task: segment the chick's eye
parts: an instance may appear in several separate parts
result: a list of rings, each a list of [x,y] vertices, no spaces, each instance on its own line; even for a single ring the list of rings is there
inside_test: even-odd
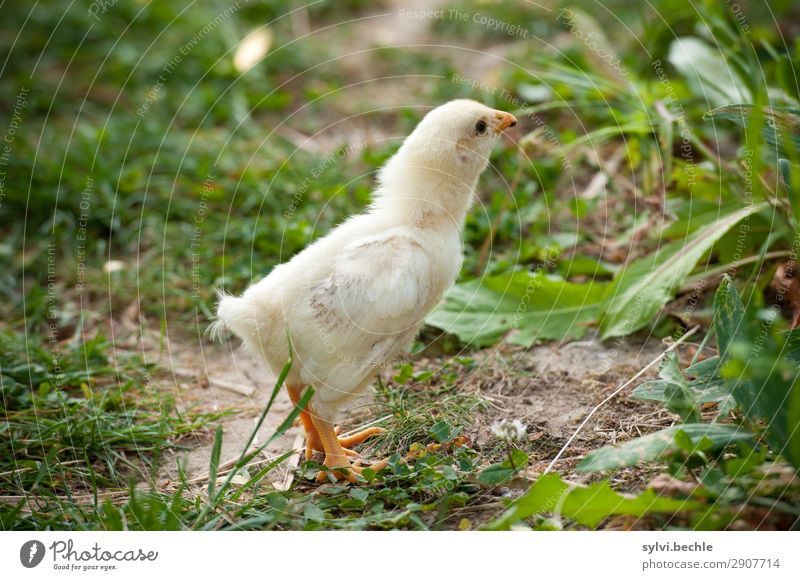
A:
[[[476,124],[475,128],[477,133],[477,134],[482,135],[486,132],[487,126],[486,122],[483,120],[479,120]]]

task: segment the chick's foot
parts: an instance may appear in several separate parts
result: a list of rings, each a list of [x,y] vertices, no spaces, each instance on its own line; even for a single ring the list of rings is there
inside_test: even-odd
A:
[[[355,484],[364,480],[359,478],[367,467],[377,472],[385,468],[388,464],[388,459],[383,459],[366,466],[361,466],[361,459],[358,459],[351,463],[347,456],[338,456],[326,455],[324,464],[330,471],[320,471],[316,478],[318,482],[325,482],[330,480],[331,475],[337,480],[345,480]]]
[[[338,442],[344,449],[349,450],[354,446],[360,444],[370,437],[384,433],[386,430],[379,427],[370,427],[349,436],[343,437],[338,437]]]
[[[359,477],[365,468],[360,465],[362,460],[358,459],[352,464],[348,456],[349,451],[342,446],[332,423],[320,417],[310,410],[310,417],[316,430],[325,453],[324,465],[329,471],[321,471],[317,476],[317,480],[321,482],[327,480],[330,473],[336,479],[345,479],[353,483],[359,482]],[[371,430],[366,430],[354,435],[352,441],[347,440],[351,438],[345,438],[345,442],[355,444],[378,432]],[[389,461],[385,459],[369,465],[372,470],[378,471],[386,467]]]

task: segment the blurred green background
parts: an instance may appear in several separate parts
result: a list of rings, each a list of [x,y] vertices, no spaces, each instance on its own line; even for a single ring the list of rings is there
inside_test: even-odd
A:
[[[747,420],[782,424],[769,438],[772,452],[800,463],[796,432],[800,406],[790,344],[800,311],[800,287],[792,275],[800,212],[799,5],[791,0],[722,2],[707,0],[528,2],[462,0],[426,3],[395,1],[197,1],[184,5],[136,0],[22,2],[0,6],[0,339],[4,421],[0,441],[9,460],[0,478],[5,493],[70,486],[119,485],[123,478],[111,465],[129,448],[155,470],[161,448],[219,418],[217,413],[178,414],[152,390],[153,361],[142,341],[140,354],[115,353],[115,323],[132,324],[137,334],[201,349],[219,288],[236,293],[368,203],[376,171],[428,110],[452,98],[469,97],[515,113],[521,121],[496,150],[477,191],[479,202],[466,221],[464,269],[448,301],[433,314],[413,352],[452,353],[506,342],[524,349],[540,342],[588,337],[674,337],[699,324],[698,341],[715,333],[714,292],[727,271],[754,320],[772,308],[772,350],[754,367],[735,366],[751,354],[731,348],[729,366],[708,377],[766,384],[780,374],[774,397]],[[684,397],[659,399],[685,421],[696,421],[704,399]],[[20,505],[2,514],[5,527],[56,526],[53,512],[37,523],[21,519]],[[533,278],[540,289],[520,326],[510,320]],[[181,516],[148,525],[181,527]],[[37,410],[53,421],[44,435]],[[63,462],[85,463],[52,476]],[[103,526],[118,525],[111,509]],[[723,495],[709,478],[709,494]],[[73,424],[89,405],[93,414]]]
[[[754,93],[765,88],[779,104],[796,104],[797,84],[791,62],[798,50],[794,39],[797,11],[793,2],[743,2],[749,35],[740,36],[735,13],[720,3],[658,2],[649,7],[633,3],[509,3],[485,1],[443,3],[423,8],[396,3],[194,2],[182,8],[142,1],[48,4],[4,8],[0,105],[9,128],[20,93],[24,100],[5,165],[2,205],[2,316],[9,326],[41,329],[47,315],[43,307],[48,244],[56,244],[58,303],[55,313],[62,337],[76,329],[81,314],[92,325],[138,297],[149,324],[208,317],[217,287],[239,289],[367,202],[374,171],[429,108],[454,97],[473,97],[495,107],[518,111],[526,105],[537,107],[513,137],[517,143],[532,131],[511,203],[505,199],[518,167],[518,148],[509,142],[498,152],[479,192],[485,204],[468,219],[466,276],[483,268],[478,256],[492,224],[496,224],[490,270],[533,269],[551,246],[560,253],[578,244],[628,233],[648,210],[681,212],[681,200],[691,195],[695,209],[727,200],[718,168],[699,165],[691,192],[680,172],[665,176],[658,163],[670,172],[683,160],[664,161],[656,102],[680,105],[693,137],[730,155],[736,148],[733,124],[704,122],[701,116],[720,102],[669,62],[669,49],[677,37],[698,37]],[[623,136],[625,148],[622,174],[636,180],[640,208],[578,195],[596,170],[596,156],[610,154],[608,141]],[[557,263],[558,271],[587,269],[601,278],[608,269],[586,262],[582,256]],[[86,266],[82,313],[75,309],[79,249]],[[719,75],[714,58],[696,61],[696,74]],[[598,232],[588,223],[602,204],[605,215]],[[662,84],[651,63],[661,60],[670,84]],[[571,32],[569,14],[580,14],[586,28]],[[109,274],[101,268],[108,260],[121,260],[121,269]],[[253,49],[258,62],[235,65]],[[598,58],[596,41],[614,57]],[[81,227],[86,227],[86,247],[79,247]],[[658,199],[665,187],[674,198]],[[571,172],[561,171],[568,154]]]

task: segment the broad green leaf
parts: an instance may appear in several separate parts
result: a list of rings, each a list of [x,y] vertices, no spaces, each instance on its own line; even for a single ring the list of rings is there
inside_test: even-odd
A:
[[[735,407],[735,401],[727,382],[719,376],[720,357],[712,357],[689,367],[682,373],[678,370],[677,361],[673,360],[673,364],[662,367],[659,380],[645,382],[632,392],[632,397],[640,399],[664,402],[672,410],[680,413],[679,409],[673,408],[676,402],[673,394],[675,387],[682,388],[683,375],[695,378],[684,385],[695,406],[704,403],[719,403],[720,412],[725,412]],[[744,313],[742,302],[729,276],[725,275],[715,297],[715,316],[714,320],[719,350],[724,357],[733,339],[741,329]]]
[[[496,485],[504,483],[510,479],[514,473],[527,465],[528,459],[527,454],[518,449],[513,449],[511,453],[514,461],[514,465],[507,459],[501,463],[494,464],[487,467],[478,474],[477,479],[482,483],[488,485]]]
[[[650,255],[635,261],[618,274],[605,293],[605,314],[601,324],[602,338],[627,335],[641,328],[653,320],[659,311],[673,296],[676,291],[684,282],[697,263],[728,230],[744,218],[762,209],[765,204],[759,204],[746,207],[725,216],[713,223],[699,229],[685,239],[666,244]]]
[[[538,513],[548,513],[554,511],[560,499],[571,486],[563,481],[559,474],[546,474],[538,478],[525,494],[514,500],[498,518],[486,525],[486,529],[493,530],[508,530],[514,524]]]
[[[725,384],[725,380],[717,379],[709,382],[702,382],[696,381],[690,382],[687,386],[698,404],[711,403],[727,403],[731,401],[732,397]],[[661,402],[665,402],[669,399],[666,390],[668,385],[667,381],[657,380],[645,382],[634,390],[631,394],[631,398]]]
[[[686,386],[695,405],[710,403],[718,403],[719,414],[725,413],[735,407],[735,402],[726,383],[719,375],[719,357],[711,357],[684,369],[682,375],[691,379]],[[662,380],[647,381],[636,388],[631,394],[631,398],[667,403],[670,399],[670,381],[665,379],[662,374]]]
[[[665,384],[664,392],[666,396],[665,403],[669,410],[680,415],[684,421],[696,422],[700,419],[697,407],[699,405],[679,367],[676,355],[671,351],[664,360],[658,374]]]
[[[739,407],[748,418],[755,421],[764,420],[767,438],[772,449],[790,459],[799,427],[789,414],[795,412],[794,401],[800,390],[800,380],[796,364],[789,360],[783,347],[778,342],[769,325],[763,327],[755,317],[750,322],[750,335],[741,338],[731,344],[729,361],[721,368],[721,374],[728,382]],[[794,466],[800,469],[800,461]]]
[[[711,107],[731,104],[752,102],[752,96],[746,84],[740,77],[734,68],[728,64],[720,51],[713,48],[698,38],[690,37],[685,37],[674,40],[670,46],[668,60],[683,75],[695,96],[706,101]]]
[[[698,362],[688,367],[684,371],[685,375],[697,381],[708,383],[719,378],[720,357],[716,356],[713,356]]]
[[[739,199],[724,201],[717,198],[711,200],[703,199],[698,195],[696,200],[694,195],[686,199],[674,199],[667,202],[668,211],[676,217],[675,221],[670,222],[661,229],[659,234],[661,239],[672,239],[684,238],[697,230],[715,221],[720,217],[741,209],[742,205]],[[719,184],[715,190],[715,195],[718,190]]]
[[[701,506],[695,501],[683,500],[660,496],[650,488],[637,496],[630,497],[620,494],[612,489],[607,480],[584,488],[577,488],[571,491],[566,498],[561,509],[561,514],[589,527],[594,527],[604,519],[613,515],[643,516],[648,513],[673,513],[684,510],[697,509]]]
[[[304,513],[304,517],[310,520],[317,522],[321,522],[325,520],[325,512],[316,505],[312,503],[305,504]]]
[[[576,276],[588,276],[592,278],[613,275],[616,269],[615,265],[600,261],[595,258],[590,257],[579,254],[574,254],[568,258],[561,260],[556,267],[556,271],[565,278]]]
[[[426,323],[456,335],[464,342],[477,346],[486,346],[496,342],[510,331],[515,330],[509,337],[509,343],[530,347],[536,340],[571,338],[580,338],[585,334],[587,326],[596,320],[605,284],[590,282],[579,284],[549,278],[540,272],[534,273],[521,272],[513,274],[493,276],[481,281],[472,281],[452,287],[445,300],[428,316]]]
[[[691,454],[695,449],[699,450],[700,445],[695,446],[695,445],[691,437],[683,430],[678,430],[674,436],[674,442],[678,449],[687,453],[687,454]],[[702,439],[703,442],[707,441],[707,437]]]
[[[637,496],[625,496],[614,491],[606,481],[583,487],[567,483],[557,474],[548,474],[542,476],[529,488],[527,492],[511,503],[501,516],[484,527],[490,530],[507,530],[514,524],[537,514],[557,513],[574,520],[579,524],[594,527],[605,518],[615,515],[626,515],[639,516],[649,513],[673,513],[684,510],[696,509],[700,506],[695,501],[660,497],[652,490],[648,490]]]
[[[439,421],[431,427],[430,434],[437,442],[442,444],[453,439],[460,431],[461,427],[451,427],[446,421]]]
[[[725,275],[715,295],[714,304],[714,326],[717,338],[718,351],[723,359],[727,357],[730,344],[741,330],[744,314],[744,307],[740,297],[729,276]]]
[[[693,393],[698,403],[709,403],[716,402],[721,403],[731,399],[730,389],[725,385],[725,381],[720,376],[720,358],[716,356],[701,361],[683,370],[683,375],[690,379],[688,387]],[[639,399],[666,402],[666,381],[659,380],[645,382],[634,390],[630,396]]]
[[[504,467],[503,464],[494,464],[489,466],[480,472],[477,477],[478,480],[485,485],[498,485],[507,481],[511,478],[515,471],[512,467]]]
[[[675,440],[676,432],[683,431],[697,447],[706,436],[711,442],[711,450],[721,449],[731,443],[750,440],[754,435],[736,426],[713,423],[691,423],[674,426],[615,446],[606,446],[586,456],[577,467],[578,472],[589,472],[610,470],[633,465],[642,462],[653,461],[670,455],[677,452],[679,448]]]
[[[763,422],[766,428],[766,436],[772,450],[785,456],[796,468],[800,468],[800,402],[800,382],[796,357],[797,342],[795,332],[782,333],[778,329],[779,319],[772,310],[758,311],[753,307],[745,309],[730,279],[724,279],[715,298],[715,317],[719,347],[724,362],[719,373],[744,415],[752,421]]]

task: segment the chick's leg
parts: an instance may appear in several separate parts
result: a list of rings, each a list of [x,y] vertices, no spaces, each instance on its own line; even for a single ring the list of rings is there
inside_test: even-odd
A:
[[[306,437],[305,460],[312,460],[315,451],[323,452],[324,450],[320,437],[308,411],[304,408],[300,413],[299,417],[304,428]],[[287,386],[288,393],[293,404],[297,406],[302,397],[303,386]],[[350,446],[358,443],[361,441],[355,441],[346,446],[345,452],[348,456],[359,457],[358,453],[349,449]],[[348,442],[351,437],[347,438]]]
[[[357,482],[357,475],[361,473],[363,468],[352,464],[347,455],[347,451],[341,444],[332,423],[317,416],[311,411],[310,416],[320,438],[325,452],[324,465],[332,470],[337,479],[343,478],[353,483]],[[378,471],[386,467],[388,461],[385,459],[371,465],[371,469]],[[317,477],[317,481],[324,481],[328,478],[326,472],[320,472]],[[339,467],[347,471],[339,471]]]
[[[300,419],[305,431],[306,440],[305,459],[308,460],[312,459],[314,452],[323,450],[321,441],[308,411],[304,409],[300,413]],[[288,393],[293,404],[297,407],[302,395],[303,386],[287,386]]]

